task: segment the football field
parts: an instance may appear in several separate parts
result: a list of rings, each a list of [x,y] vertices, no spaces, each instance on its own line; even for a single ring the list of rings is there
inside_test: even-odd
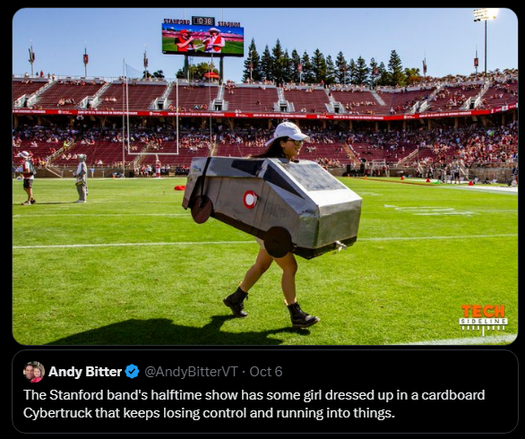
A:
[[[518,332],[518,190],[435,184],[417,180],[341,178],[343,182],[364,199],[357,242],[349,249],[308,260],[298,257],[297,297],[303,309],[322,320],[307,330],[292,330],[280,287],[280,270],[275,263],[253,288],[245,305],[246,319],[235,319],[221,299],[234,292],[259,250],[254,238],[212,218],[199,226],[181,205],[183,193],[173,187],[185,184],[186,178],[88,179],[88,204],[78,204],[74,179],[37,179],[34,184],[35,205],[21,206],[26,197],[20,181],[13,180],[12,231],[12,277],[13,337],[20,345],[306,345],[511,344]],[[503,317],[506,324],[490,326],[460,325],[460,318]]]

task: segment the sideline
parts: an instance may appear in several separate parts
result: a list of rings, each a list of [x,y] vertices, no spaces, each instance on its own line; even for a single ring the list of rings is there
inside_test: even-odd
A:
[[[452,339],[436,340],[425,341],[406,343],[396,343],[392,345],[420,346],[429,345],[435,346],[436,345],[474,345],[495,344],[499,344],[504,343],[509,344],[513,342],[517,338],[517,334],[508,334],[504,335],[496,335],[481,337],[457,338]]]
[[[518,194],[518,188],[517,186],[513,187],[503,186],[493,186],[481,184],[476,185],[461,187],[462,189],[475,190],[494,192],[506,193],[509,194]]]
[[[363,177],[348,177],[350,178],[354,178],[362,180],[368,180],[386,183],[392,183],[408,185],[413,185],[425,187],[435,187],[461,189],[486,190],[492,192],[508,193],[517,194],[518,192],[518,186],[513,187],[503,186],[493,186],[480,183],[470,186],[467,181],[463,181],[459,184],[439,183],[437,185],[435,177],[428,182],[424,178],[412,177],[401,180],[398,179],[394,180],[390,177],[383,178],[379,177],[367,177],[366,179]],[[340,178],[344,181],[344,177]]]

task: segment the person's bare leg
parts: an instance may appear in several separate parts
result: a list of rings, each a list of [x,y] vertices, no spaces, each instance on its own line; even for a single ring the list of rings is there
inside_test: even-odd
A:
[[[246,317],[247,313],[243,311],[244,307],[243,301],[247,298],[250,289],[268,269],[273,261],[273,258],[263,249],[261,249],[258,254],[255,262],[246,273],[244,279],[234,293],[226,297],[223,301],[224,304],[230,308],[236,317]]]
[[[240,287],[243,291],[247,293],[252,287],[268,269],[271,265],[274,259],[268,254],[266,250],[260,249],[255,262],[246,273],[244,278],[240,285]]]
[[[285,301],[286,305],[290,305],[296,302],[296,293],[295,276],[297,272],[298,266],[293,253],[287,253],[284,257],[280,258],[275,258],[276,263],[279,265],[283,272],[282,277],[281,284],[283,293],[285,297]]]
[[[24,189],[28,196],[27,202],[29,202],[33,199],[33,195],[32,188],[30,187],[28,188],[24,188]]]
[[[297,264],[295,257],[291,252],[282,258],[274,258],[283,271],[282,280],[282,288],[285,298],[285,302],[289,310],[293,328],[306,328],[315,324],[320,320],[318,317],[310,315],[301,310],[296,297],[296,289],[295,276],[297,272]]]

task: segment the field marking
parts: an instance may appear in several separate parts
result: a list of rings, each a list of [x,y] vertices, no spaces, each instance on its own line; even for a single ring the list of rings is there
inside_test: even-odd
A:
[[[435,236],[413,237],[396,237],[362,238],[358,238],[357,242],[364,241],[394,241],[398,240],[402,241],[415,240],[437,240],[460,239],[476,239],[489,238],[512,237],[516,237],[519,235],[517,234],[504,234],[482,235],[468,235],[446,236]]]
[[[178,245],[182,246],[189,245],[226,245],[231,244],[235,245],[240,244],[254,244],[257,242],[253,240],[254,241],[206,241],[198,242],[200,241],[184,242],[149,242],[127,243],[112,243],[90,244],[69,244],[47,245],[13,246],[13,249],[50,249],[73,248],[109,247],[129,247],[138,246],[136,247],[145,246],[165,246]]]
[[[499,193],[512,194],[517,195],[518,193],[518,188],[517,186],[513,187],[507,187],[497,186],[493,187],[486,185],[478,185],[468,186],[468,185],[464,187],[458,187],[458,188],[470,190],[475,190],[494,193]]]
[[[91,214],[81,213],[57,213],[55,214],[17,214],[13,215],[13,218],[21,218],[44,217],[58,217],[77,216],[88,217],[92,216],[97,217],[109,217],[132,216],[162,216],[183,217],[192,218],[190,213],[115,213],[101,214],[95,213]]]
[[[211,245],[226,245],[249,244],[255,244],[254,240],[248,241],[199,241],[177,242],[148,242],[126,243],[109,243],[91,244],[87,243],[79,244],[66,244],[44,245],[16,245],[11,248],[19,250],[32,249],[50,249],[73,248],[107,247],[160,246]],[[495,234],[493,235],[473,235],[451,236],[406,237],[392,237],[370,238],[364,238],[358,239],[358,242],[367,241],[399,241],[422,240],[437,240],[460,239],[473,239],[490,238],[513,237],[517,237],[519,234]]]
[[[30,214],[13,214],[12,218],[16,219],[25,218],[54,217],[66,217],[70,216],[89,217],[114,217],[137,216],[180,217],[188,219],[192,217],[190,213],[99,213],[47,213],[49,214],[32,213]],[[477,215],[481,214],[478,212],[487,213],[518,213],[518,209],[474,209],[474,212],[469,212]],[[418,208],[407,207],[405,208],[398,208],[395,210],[404,210],[406,211],[415,210]],[[432,213],[414,213],[414,215],[436,215]],[[368,210],[367,213],[382,213],[382,210],[372,211]],[[393,207],[390,205],[385,205],[385,207]],[[445,210],[451,210],[454,208],[448,208]],[[427,208],[431,210],[435,208]],[[439,208],[443,210],[444,208]]]
[[[400,207],[395,205],[385,204],[384,205],[385,208],[394,208],[394,210],[405,213],[412,213],[413,215],[426,216],[453,215],[464,215],[466,216],[479,215],[481,214],[471,211],[459,211],[452,207],[432,206],[410,206]]]
[[[517,334],[507,334],[505,335],[496,335],[481,337],[457,338],[451,339],[435,340],[405,343],[395,343],[394,345],[418,346],[431,345],[481,345],[486,344],[507,343],[511,343],[517,338]]]

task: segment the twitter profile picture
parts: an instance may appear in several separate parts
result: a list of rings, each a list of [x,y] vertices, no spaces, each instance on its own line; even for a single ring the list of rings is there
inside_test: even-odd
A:
[[[23,373],[27,381],[31,383],[36,383],[40,382],[43,378],[45,374],[45,368],[40,362],[36,361],[31,361],[26,363],[24,367]]]

